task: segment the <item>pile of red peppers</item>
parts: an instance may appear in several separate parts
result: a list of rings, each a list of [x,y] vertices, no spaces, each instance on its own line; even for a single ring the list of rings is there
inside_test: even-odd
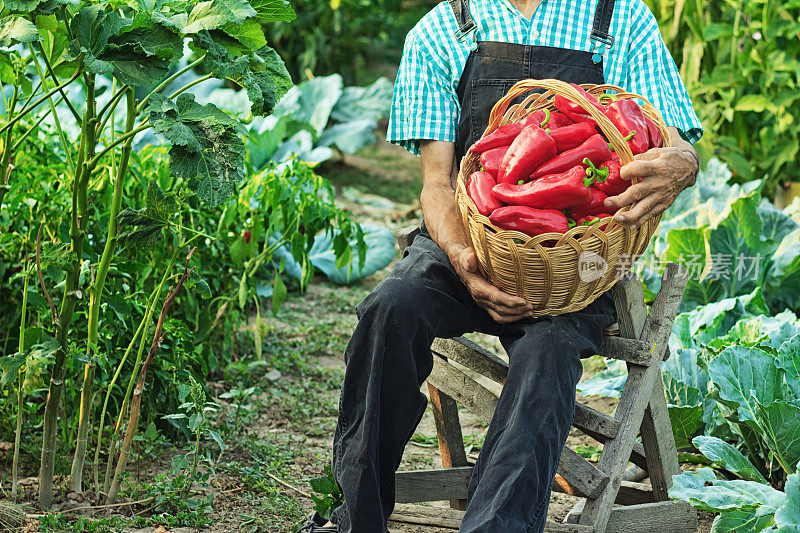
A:
[[[604,204],[606,197],[620,195],[631,183],[620,177],[620,160],[592,117],[582,107],[561,96],[555,96],[556,111],[536,111],[519,122],[501,126],[475,143],[469,150],[480,155],[482,169],[469,177],[467,191],[481,215],[488,217],[491,223],[501,228],[518,231],[533,236],[545,233],[563,233],[576,225],[592,225],[611,215]],[[663,145],[663,139],[655,123],[645,115],[634,100],[619,99],[611,95],[602,95],[602,100],[574,85],[593,106],[607,116],[627,141],[634,155]]]

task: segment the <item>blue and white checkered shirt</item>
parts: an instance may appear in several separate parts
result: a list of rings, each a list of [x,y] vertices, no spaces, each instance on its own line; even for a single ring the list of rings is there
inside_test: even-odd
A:
[[[424,17],[408,34],[395,86],[387,139],[404,147],[415,154],[419,154],[419,139],[456,142],[460,106],[456,91],[470,52],[476,47],[476,41],[495,41],[592,51],[590,36],[597,0],[543,0],[529,21],[507,0],[470,0],[470,11],[477,27],[461,42],[456,37],[458,24],[449,4],[443,1]],[[660,111],[668,126],[675,126],[688,141],[695,142],[702,136],[702,126],[693,109],[685,87],[660,33],[655,17],[642,0],[617,0],[609,30],[614,39],[613,47],[605,51],[603,59],[605,81],[646,97]]]

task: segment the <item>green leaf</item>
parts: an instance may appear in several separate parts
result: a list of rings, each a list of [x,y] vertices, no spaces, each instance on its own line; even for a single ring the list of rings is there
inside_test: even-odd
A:
[[[788,476],[786,482],[784,489],[787,497],[787,502],[776,511],[774,517],[775,523],[781,533],[800,533],[800,474],[795,473]]]
[[[273,314],[277,316],[278,312],[285,301],[287,296],[287,287],[278,273],[276,271],[273,283],[273,291],[271,303]]]
[[[761,531],[771,525],[773,521],[772,515],[768,514],[759,516],[756,512],[736,510],[722,513],[715,517],[711,529],[711,533],[756,533]]]
[[[345,153],[349,154],[353,154],[365,147],[375,143],[376,139],[374,131],[377,127],[377,123],[369,119],[364,120],[356,120],[340,124],[336,124],[326,129],[320,137],[317,144],[324,147],[335,146]]]
[[[703,429],[703,409],[701,405],[693,406],[669,406],[668,411],[677,449],[682,449],[691,448],[692,440]]]
[[[148,111],[155,131],[164,135],[172,145],[170,149],[170,172],[191,182],[194,186],[199,198],[213,207],[225,201],[232,193],[236,184],[243,180],[245,146],[240,136],[241,126],[212,104],[202,105],[195,103],[193,94],[183,93],[173,102],[160,95],[153,95]]]
[[[755,410],[755,424],[760,429],[761,437],[767,446],[775,456],[787,474],[792,473],[794,467],[800,460],[800,408],[796,405],[779,400],[766,404],[754,398]]]
[[[343,123],[358,120],[370,120],[378,122],[388,117],[391,106],[393,87],[392,83],[385,77],[380,77],[372,84],[366,87],[346,87],[332,110],[331,119]]]
[[[163,230],[169,226],[171,218],[177,210],[177,204],[174,196],[165,194],[154,179],[149,181],[147,189],[146,205],[144,209],[137,210],[129,208],[124,209],[118,216],[118,223],[121,228],[130,227],[131,229],[120,232],[117,238],[123,247],[137,246],[151,247],[158,243],[163,236]]]
[[[223,31],[238,41],[248,49],[255,50],[267,45],[263,30],[259,22],[254,19],[248,19],[240,23],[228,23],[221,28]]]
[[[50,266],[66,271],[72,269],[75,263],[76,255],[71,250],[71,245],[67,243],[47,241],[41,243],[41,253],[40,255],[42,268],[44,269]]]
[[[232,56],[227,48],[219,43],[209,32],[203,32],[193,37],[194,46],[207,51],[205,65],[216,77],[229,79],[245,88],[251,103],[251,112],[255,115],[266,115],[272,112],[275,106],[292,85],[290,77],[283,62],[275,51],[267,46],[245,54],[237,54]]]
[[[749,481],[756,481],[762,483],[769,483],[757,469],[740,451],[730,444],[718,438],[709,436],[698,436],[693,439],[693,444],[710,460],[715,462],[718,466],[736,474],[743,479]]]
[[[186,26],[183,29],[184,34],[188,34],[197,33],[204,30],[210,30],[219,28],[229,23],[241,24],[246,19],[255,16],[256,12],[246,0],[208,0],[197,4],[189,14]]]
[[[320,476],[309,481],[309,484],[314,491],[322,495],[329,495],[335,493],[337,488],[333,480],[326,476]]]
[[[778,355],[776,361],[776,366],[786,372],[786,379],[793,391],[795,396],[795,400],[800,400],[800,333],[783,342],[778,349]]]
[[[673,487],[668,491],[671,498],[686,501],[698,509],[711,512],[724,512],[736,510],[753,512],[757,510],[757,514],[761,516],[772,513],[786,502],[786,495],[774,489],[769,485],[751,481],[737,480],[730,481],[724,480],[717,480],[711,468],[701,468],[696,471],[673,476]]]
[[[261,22],[291,22],[296,18],[296,14],[287,0],[253,0],[250,4],[256,12],[257,16]]]
[[[772,257],[771,266],[766,272],[765,283],[770,302],[775,308],[788,307],[795,309],[800,309],[800,229],[796,229],[784,236]]]
[[[19,43],[25,43],[37,41],[41,38],[35,25],[30,20],[20,17],[10,16],[0,19],[0,47],[6,48]]]
[[[106,12],[102,3],[82,8],[73,18],[70,25],[74,38],[69,47],[72,56],[76,57],[83,53],[92,58],[97,58],[103,51],[112,35],[116,35],[126,23],[116,11]]]
[[[725,400],[732,402],[737,406],[740,419],[745,420],[756,420],[756,399],[763,404],[769,404],[779,398],[780,392],[780,376],[771,355],[759,349],[734,346],[724,349],[711,363],[709,367],[709,374],[712,381],[719,389],[720,396]]]
[[[662,377],[664,382],[666,395],[668,403],[678,406],[692,406],[699,405],[705,397],[708,385],[708,376],[698,364],[697,358],[699,351],[695,349],[678,348],[667,361],[662,364]]]
[[[327,125],[334,106],[343,92],[343,84],[341,76],[337,74],[327,76],[319,76],[293,87],[280,102],[276,107],[274,113],[278,116],[287,116],[297,121],[309,124],[318,138]]]
[[[774,109],[774,104],[767,96],[759,94],[755,94],[753,95],[746,95],[739,98],[734,107],[737,111],[751,111],[762,112],[768,109]]]
[[[357,252],[357,243],[355,239],[349,242],[342,235],[338,230],[334,230],[333,235],[327,234],[317,235],[309,255],[310,260],[314,267],[322,271],[333,282],[339,284],[347,284],[371,275],[389,265],[394,258],[395,250],[393,233],[387,228],[372,224],[362,224],[361,226],[365,233],[366,252],[365,261],[360,269],[357,264],[351,270],[349,259],[344,265],[336,263],[339,257],[352,258]]]

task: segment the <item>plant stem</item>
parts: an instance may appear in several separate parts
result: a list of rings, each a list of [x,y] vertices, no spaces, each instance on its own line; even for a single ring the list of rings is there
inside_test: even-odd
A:
[[[163,335],[163,325],[170,307],[181,288],[194,270],[188,268],[188,263],[195,248],[188,252],[184,272],[173,289],[164,300],[148,355],[141,368],[131,402],[131,410],[128,425],[113,479],[108,494],[106,504],[114,504],[119,491],[121,482],[121,476],[126,467],[132,442],[137,429],[141,403],[141,396],[144,388],[147,372],[159,348]]]
[[[141,323],[144,327],[135,362],[133,371],[129,380],[125,395],[118,414],[117,420],[109,446],[106,470],[103,486],[103,493],[108,491],[116,448],[117,437],[122,426],[126,408],[131,396],[141,364],[145,343],[151,323],[152,314],[156,304],[159,300],[161,292],[166,281],[170,276],[176,260],[180,247],[176,247],[165,270],[159,285],[152,291]],[[134,336],[127,348],[125,358],[130,351],[136,339]]]
[[[10,127],[6,133],[5,140],[4,139],[2,159],[0,161],[0,185],[2,185],[2,197],[0,197],[0,205],[7,189],[11,171],[9,167],[13,150],[12,151],[13,127]],[[16,85],[14,90],[9,109],[9,116],[12,116],[16,107],[18,97],[19,85]]]
[[[185,498],[194,480],[196,472],[198,460],[200,442],[200,438],[202,429],[202,424],[198,428],[196,432],[196,438],[194,446],[193,462],[191,468],[189,477],[187,478],[183,488],[181,492],[181,498]],[[201,411],[200,416],[204,416]]]
[[[82,479],[91,415],[91,403],[93,391],[96,349],[98,338],[99,311],[105,282],[112,258],[116,251],[116,240],[118,228],[117,217],[121,208],[123,189],[133,137],[129,137],[123,146],[121,159],[117,172],[114,188],[105,244],[93,283],[89,290],[89,302],[87,348],[87,362],[84,368],[84,380],[82,389],[78,433],[71,475],[71,490],[78,492],[82,492]],[[127,89],[127,106],[126,133],[133,129],[135,118],[135,103],[133,87]]]
[[[172,99],[194,86],[207,80],[211,78],[213,74],[209,73],[187,84],[180,88],[172,94],[169,98]]]
[[[48,109],[45,113],[43,113],[31,127],[22,135],[16,140],[14,146],[13,144],[12,152],[16,151],[29,134],[33,132],[41,123],[44,119],[52,113],[52,109]],[[64,99],[60,97],[55,103],[56,106]]]
[[[16,411],[17,415],[13,458],[12,467],[12,497],[17,495],[18,479],[18,461],[21,438],[22,418],[22,408],[24,372],[21,367],[18,373],[17,402]],[[26,261],[24,265],[24,282],[21,311],[20,328],[18,350],[20,354],[24,354],[25,350],[25,337],[27,306],[27,296],[29,280],[29,263]]]
[[[88,183],[88,170],[84,162],[87,155],[92,153],[94,148],[89,146],[93,138],[90,131],[93,126],[92,114],[93,106],[87,105],[82,121],[82,131],[73,184],[73,194],[70,227],[70,235],[74,260],[72,267],[68,270],[64,286],[64,294],[58,319],[57,338],[59,345],[52,370],[43,423],[43,440],[40,467],[40,480],[39,505],[47,510],[52,503],[53,475],[54,471],[58,417],[65,370],[64,363],[69,349],[68,340],[69,329],[77,299],[77,292],[81,263],[81,254],[88,216],[86,212],[86,187]],[[94,84],[90,83],[88,94],[94,99]]]
[[[203,56],[176,72],[165,80],[148,94],[142,101],[137,108],[137,114],[140,114],[145,108],[150,99],[154,94],[158,93],[179,77],[192,69],[203,61],[206,55]]]
[[[44,60],[47,71],[50,75],[55,85],[58,86],[59,82],[57,77],[40,42],[39,43],[39,50],[40,50],[42,59]],[[77,123],[81,120],[81,116],[74,108],[64,92],[62,87],[59,91],[67,106],[71,112]],[[44,83],[44,80],[41,81]]]
[[[120,137],[116,139],[107,146],[89,161],[89,166],[95,167],[102,157],[118,145],[133,138],[139,133],[151,127],[151,125],[145,121],[138,127],[132,130]]]
[[[55,105],[49,95],[44,95],[46,96],[51,110],[53,114],[54,121],[62,144],[70,173],[74,174],[77,171],[72,159],[71,146],[68,142],[57,113]],[[48,84],[45,76],[40,66],[32,45],[29,44],[29,49],[37,72],[40,78],[42,84],[43,90],[48,91]],[[73,76],[67,83],[70,83],[79,77],[79,70]],[[56,87],[59,91],[67,86],[63,84],[60,88]]]
[[[112,391],[131,352],[134,345],[145,326],[145,314],[142,319],[123,356],[118,365],[114,375],[111,381],[106,388],[106,394],[101,412],[97,436],[93,467],[96,495],[96,499],[99,501],[101,489],[99,482],[99,459],[102,442],[102,437],[107,409]],[[114,429],[112,440],[114,444],[119,430],[119,421],[117,425]],[[146,309],[149,310],[154,300],[152,296],[147,299]],[[110,447],[110,457],[113,457],[115,450],[115,445]],[[107,472],[104,481],[104,485],[108,480],[109,472]],[[107,486],[104,486],[103,492],[107,491]],[[120,412],[124,411],[124,405]]]
[[[16,116],[0,128],[0,133],[4,132],[15,124],[31,111],[37,107],[46,100],[61,89],[69,85],[77,79],[77,75],[73,77],[54,89],[49,90],[46,94],[42,96],[19,112]]]
[[[100,125],[99,130],[102,130],[106,123],[113,113],[116,108],[119,101],[127,92],[131,87],[124,84],[113,96],[105,106],[101,110],[98,114],[98,117],[100,121]],[[116,83],[115,79],[112,83]]]

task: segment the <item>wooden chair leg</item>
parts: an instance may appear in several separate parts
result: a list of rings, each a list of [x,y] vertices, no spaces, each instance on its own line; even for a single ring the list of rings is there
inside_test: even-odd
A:
[[[457,405],[454,399],[428,383],[429,392],[437,433],[442,463],[444,468],[467,466],[468,464],[463,442],[463,437],[459,418]],[[466,510],[466,499],[450,500],[451,509]]]
[[[677,452],[660,373],[659,371],[640,429],[647,462],[647,468],[656,502],[669,500],[668,491],[672,484],[672,476],[681,472],[677,456]]]
[[[639,432],[657,380],[660,376],[660,363],[683,293],[688,276],[686,270],[670,263],[665,270],[661,289],[656,297],[649,314],[640,329],[639,325],[646,313],[641,296],[641,284],[626,283],[615,289],[615,302],[618,295],[623,297],[617,303],[618,317],[621,335],[630,338],[639,338],[654,347],[649,366],[630,365],[627,382],[621,396],[615,417],[621,424],[619,435],[605,444],[597,467],[610,477],[610,481],[596,499],[587,501],[579,521],[581,525],[592,526],[595,531],[605,531],[607,526],[620,485],[622,472],[627,464],[636,438]],[[663,387],[659,381],[658,387]]]

